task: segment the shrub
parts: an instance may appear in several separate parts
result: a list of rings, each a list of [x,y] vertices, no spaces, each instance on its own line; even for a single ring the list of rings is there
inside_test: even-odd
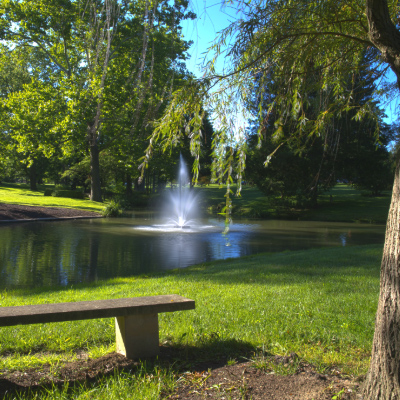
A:
[[[102,212],[101,212],[103,217],[117,217],[121,215],[122,213],[122,208],[119,202],[112,200],[103,208]]]

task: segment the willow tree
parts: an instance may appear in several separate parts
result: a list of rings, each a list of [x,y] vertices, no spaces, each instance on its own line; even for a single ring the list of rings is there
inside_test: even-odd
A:
[[[336,146],[338,131],[333,129],[335,118],[350,110],[356,120],[368,115],[374,119],[374,107],[371,103],[355,104],[353,99],[358,71],[367,69],[372,79],[381,81],[390,70],[397,76],[397,84],[388,83],[382,87],[387,95],[396,95],[400,89],[400,35],[398,18],[400,7],[395,0],[256,0],[251,2],[239,1],[238,7],[242,15],[220,34],[211,50],[216,56],[207,64],[207,71],[203,79],[183,90],[177,92],[164,117],[157,125],[146,155],[151,155],[153,141],[160,140],[167,147],[181,135],[190,134],[194,152],[201,136],[201,116],[200,99],[212,108],[218,124],[214,140],[215,170],[230,183],[236,170],[239,183],[244,165],[245,137],[238,128],[240,120],[246,119],[245,104],[254,93],[256,81],[258,86],[260,128],[258,133],[261,139],[269,118],[273,113],[275,124],[274,137],[279,141],[288,122],[296,127],[291,138],[295,140],[302,136],[321,136],[326,146]],[[381,268],[381,284],[371,362],[364,388],[364,399],[400,399],[400,164],[398,161],[396,171]],[[262,80],[275,79],[281,83],[272,102],[265,101]],[[220,57],[226,57],[223,73],[217,73],[214,67]],[[305,111],[312,101],[317,112],[311,119]],[[363,66],[366,53],[372,61]],[[194,116],[189,121],[183,117],[190,113]],[[274,154],[265,157],[267,163]]]

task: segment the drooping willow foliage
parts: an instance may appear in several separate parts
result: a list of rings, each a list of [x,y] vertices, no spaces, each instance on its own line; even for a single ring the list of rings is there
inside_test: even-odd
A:
[[[250,118],[249,109],[256,103],[257,112],[250,117],[258,121],[259,145],[273,115],[274,119],[272,136],[277,149],[288,142],[302,139],[311,140],[317,135],[323,138],[325,152],[336,153],[340,139],[340,132],[335,121],[350,111],[357,120],[368,115],[376,120],[377,135],[381,113],[373,100],[360,104],[353,103],[353,93],[363,84],[357,77],[360,71],[366,72],[373,81],[383,83],[388,67],[380,58],[380,52],[371,41],[368,35],[368,23],[365,11],[365,0],[346,1],[342,0],[259,0],[248,2],[240,0],[234,4],[241,12],[241,17],[220,33],[208,52],[214,56],[207,63],[204,78],[188,82],[187,86],[174,93],[164,116],[157,122],[142,164],[148,163],[155,142],[161,142],[166,150],[186,134],[191,138],[191,149],[196,158],[193,168],[196,177],[198,173],[202,123],[205,109],[210,110],[214,120],[215,133],[213,143],[213,181],[227,183],[227,210],[230,206],[230,185],[236,181],[240,193],[246,155],[246,124]],[[393,21],[397,21],[399,7],[397,2],[391,0],[388,4]],[[216,67],[220,58],[224,58],[224,69],[219,72]],[[272,83],[274,88],[273,96],[265,91]],[[274,152],[266,155],[265,165],[272,159]]]

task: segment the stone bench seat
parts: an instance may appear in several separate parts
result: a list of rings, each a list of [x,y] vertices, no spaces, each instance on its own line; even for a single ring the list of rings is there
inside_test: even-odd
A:
[[[68,321],[103,318],[115,317],[116,335],[116,351],[129,358],[150,357],[159,354],[159,342],[158,313],[195,309],[195,301],[176,295],[160,295],[153,296],[105,300],[85,301],[63,303],[0,307],[0,327],[28,324],[44,323]]]

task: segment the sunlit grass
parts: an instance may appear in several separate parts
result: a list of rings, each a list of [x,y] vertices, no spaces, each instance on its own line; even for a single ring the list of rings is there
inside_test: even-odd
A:
[[[195,300],[197,310],[160,314],[160,339],[163,344],[177,350],[184,349],[185,357],[177,356],[176,365],[166,367],[162,359],[148,363],[140,362],[137,370],[129,372],[116,372],[114,376],[101,378],[95,381],[72,384],[21,394],[16,398],[65,399],[113,398],[124,399],[159,399],[162,393],[173,388],[180,372],[179,366],[189,369],[197,363],[218,359],[234,360],[263,358],[264,352],[283,355],[294,352],[321,371],[334,366],[343,372],[357,375],[365,373],[369,362],[379,287],[379,269],[382,246],[375,245],[312,250],[259,255],[198,265],[188,268],[145,276],[118,279],[66,287],[36,288],[0,292],[0,306],[91,300],[176,293]],[[0,328],[0,377],[2,371],[22,370],[47,364],[56,370],[66,362],[76,360],[78,352],[83,351],[91,358],[100,357],[115,350],[114,320],[110,319],[91,320]],[[365,197],[353,189],[342,185],[332,190],[332,203],[329,194],[322,198],[320,207],[303,215],[308,219],[351,221],[358,220],[369,222],[386,218],[389,197],[375,198]],[[0,201],[20,204],[77,208],[98,211],[103,206],[86,200],[45,197],[42,193],[11,186],[0,186]],[[269,207],[267,199],[256,189],[247,187],[242,198],[234,200],[239,208]],[[200,189],[206,194],[206,200],[219,204],[223,199],[224,189],[212,187]]]
[[[103,208],[105,204],[93,202],[88,200],[83,200],[48,196],[44,196],[44,190],[32,191],[22,185],[10,184],[0,184],[0,203],[4,203],[21,205],[36,206],[50,207],[71,208],[89,211],[100,212]]]

